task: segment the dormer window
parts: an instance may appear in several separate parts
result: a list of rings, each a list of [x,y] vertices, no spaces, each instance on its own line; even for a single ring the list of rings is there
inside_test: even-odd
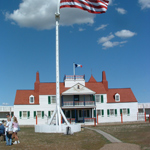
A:
[[[118,102],[120,101],[120,96],[117,92],[117,94],[115,94],[115,101]]]
[[[77,89],[80,89],[80,85],[79,86],[78,84]]]
[[[32,94],[29,98],[29,103],[33,104],[34,102],[34,96]]]

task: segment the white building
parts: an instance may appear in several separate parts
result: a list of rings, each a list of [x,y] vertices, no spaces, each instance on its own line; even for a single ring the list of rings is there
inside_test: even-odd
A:
[[[60,83],[61,107],[65,114],[68,120],[72,123],[80,123],[89,124],[94,122],[95,117],[98,123],[113,122],[121,122],[121,112],[123,115],[123,119],[122,117],[123,122],[130,121],[137,121],[138,103],[131,89],[130,88],[108,89],[108,81],[106,80],[106,76],[104,70],[102,73],[102,82],[97,82],[91,74],[91,76],[88,82],[85,82],[85,76],[64,76],[64,82]],[[34,84],[34,90],[17,90],[14,105],[14,114],[18,119],[20,125],[36,125],[36,115],[38,119],[38,124],[43,124],[47,123],[48,118],[50,118],[56,106],[56,83],[41,83],[39,79],[39,74],[37,71],[36,76],[36,81]]]

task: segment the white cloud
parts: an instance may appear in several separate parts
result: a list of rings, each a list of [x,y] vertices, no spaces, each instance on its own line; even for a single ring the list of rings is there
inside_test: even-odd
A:
[[[118,42],[114,42],[108,41],[102,44],[103,48],[104,49],[111,48],[115,46],[119,46],[117,45],[123,46],[124,43],[127,43],[127,41]]]
[[[80,33],[81,32],[87,29],[79,28]]]
[[[35,28],[41,30],[46,29],[50,29],[54,27],[55,27],[55,14],[57,7],[57,1],[55,0],[23,0],[22,4],[21,2],[18,9],[13,11],[13,13],[8,13],[8,11],[5,15],[7,20],[12,20],[12,22],[16,22],[20,27],[30,27]],[[94,15],[82,10],[73,8],[66,8],[60,10],[61,14],[60,19],[60,25],[64,25],[81,24],[86,23],[93,24],[95,15]]]
[[[100,29],[105,29],[106,26],[107,28],[108,24],[103,24],[99,27],[94,29],[96,30],[94,31],[102,30]]]
[[[111,32],[110,35],[106,37],[99,38],[98,40],[98,44],[103,43],[109,41],[115,37]]]
[[[138,0],[138,1],[140,5],[142,10],[143,9],[150,8],[150,0]]]
[[[114,36],[111,32],[109,36],[108,34],[108,36],[99,38],[97,42],[99,43],[97,44],[102,44],[103,49],[106,49],[111,48],[117,46],[121,46],[119,47],[125,46],[123,45],[129,41],[111,41],[111,40],[116,38],[116,36],[117,36],[121,38],[128,38],[133,36],[137,33],[132,32],[128,30],[123,30],[116,32]]]
[[[115,9],[119,12],[118,13],[122,14],[126,14],[127,12],[125,9],[121,8],[117,8]]]
[[[132,32],[128,30],[123,30],[116,32],[115,35],[121,38],[129,38],[135,36],[137,34],[134,32]]]

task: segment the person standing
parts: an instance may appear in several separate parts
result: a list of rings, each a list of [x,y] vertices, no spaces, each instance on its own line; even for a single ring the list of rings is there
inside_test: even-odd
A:
[[[11,118],[7,118],[6,131],[6,145],[8,146],[12,145],[12,136],[13,130],[12,125]]]
[[[0,121],[0,136],[4,134],[5,130],[3,123]]]
[[[18,129],[18,122],[16,117],[14,117],[13,120],[13,133],[15,137],[15,142],[12,144],[16,144],[20,143],[20,142],[17,135]]]

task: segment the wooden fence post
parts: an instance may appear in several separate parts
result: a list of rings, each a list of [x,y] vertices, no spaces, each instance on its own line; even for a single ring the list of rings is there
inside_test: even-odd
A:
[[[121,112],[121,123],[123,123],[123,116]]]
[[[94,118],[94,125],[96,128],[96,118]]]

